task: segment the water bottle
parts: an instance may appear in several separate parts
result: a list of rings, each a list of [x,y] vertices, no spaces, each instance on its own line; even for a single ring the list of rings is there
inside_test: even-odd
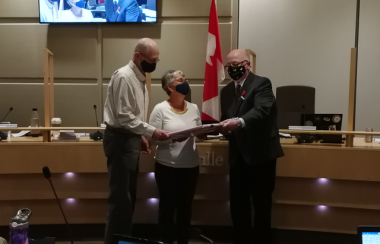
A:
[[[39,118],[37,110],[37,108],[33,108],[32,112],[31,123],[31,127],[37,127],[41,126],[39,124]],[[38,137],[39,134],[41,132],[37,130],[31,130],[31,135],[34,137]]]
[[[11,219],[10,224],[10,244],[28,244],[28,236],[29,218],[31,214],[31,210],[26,208],[22,209],[20,209],[17,213],[17,215]]]

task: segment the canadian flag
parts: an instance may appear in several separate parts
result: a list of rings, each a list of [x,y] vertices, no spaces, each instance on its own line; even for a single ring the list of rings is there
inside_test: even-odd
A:
[[[216,7],[215,0],[212,0],[209,19],[209,27],[207,48],[206,63],[205,76],[203,96],[202,117],[202,121],[219,121],[220,117],[219,98],[218,86],[225,78],[225,76],[222,58],[220,39],[218,17]]]

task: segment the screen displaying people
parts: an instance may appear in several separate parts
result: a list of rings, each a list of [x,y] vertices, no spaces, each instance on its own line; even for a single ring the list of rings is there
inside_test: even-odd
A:
[[[114,22],[157,22],[156,9],[156,0],[39,0],[40,22],[43,23],[91,23]]]

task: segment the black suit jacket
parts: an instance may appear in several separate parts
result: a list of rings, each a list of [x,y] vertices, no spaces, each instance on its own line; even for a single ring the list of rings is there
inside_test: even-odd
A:
[[[105,2],[106,18],[107,22],[141,22],[142,20],[142,13],[136,0],[119,0],[118,3],[118,9],[115,13],[114,11],[113,0],[106,0]]]
[[[277,107],[275,97],[272,90],[272,84],[268,78],[257,76],[250,72],[245,81],[241,90],[244,98],[235,99],[235,83],[231,82],[221,90],[221,109],[222,115],[221,120],[237,117],[242,118],[245,122],[245,127],[233,131],[230,136],[226,136],[226,139],[229,140],[229,159],[230,165],[235,165],[238,154],[241,154],[246,164],[253,165],[261,164],[274,159],[284,156],[279,137],[279,131],[277,123]]]

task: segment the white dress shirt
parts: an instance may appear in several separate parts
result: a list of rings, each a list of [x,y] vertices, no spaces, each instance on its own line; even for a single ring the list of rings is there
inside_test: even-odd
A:
[[[238,85],[242,86],[240,88],[241,90],[243,86],[246,79],[246,78],[240,82],[238,82],[234,81],[235,85],[235,91],[237,86]],[[244,128],[246,124],[245,125],[245,121],[241,118],[237,118],[241,121],[241,127]]]
[[[246,78],[240,82],[238,82],[234,81],[235,85],[235,90],[237,86],[238,85],[239,85],[240,83],[241,87],[242,88],[246,79]]]
[[[137,67],[133,61],[130,61],[129,64],[114,72],[108,87],[104,110],[104,117],[105,123],[114,128],[124,129],[132,132],[136,134],[140,134],[150,138],[152,137],[156,128],[146,123],[149,102],[148,93],[145,83],[146,78]]]

